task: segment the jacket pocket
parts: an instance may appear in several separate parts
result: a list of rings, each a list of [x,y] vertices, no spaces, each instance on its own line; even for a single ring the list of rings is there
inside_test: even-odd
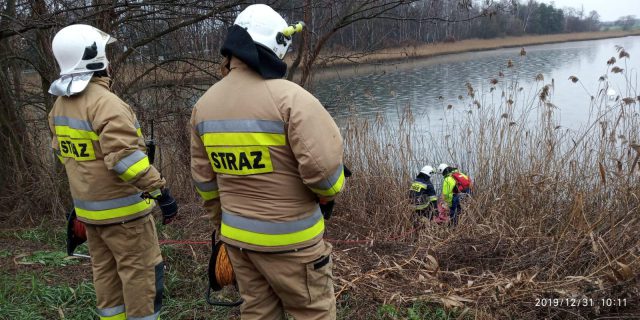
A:
[[[321,256],[321,257],[306,265],[307,277],[307,286],[311,303],[312,302],[321,299],[329,299],[333,294],[332,272],[333,264],[330,255]]]

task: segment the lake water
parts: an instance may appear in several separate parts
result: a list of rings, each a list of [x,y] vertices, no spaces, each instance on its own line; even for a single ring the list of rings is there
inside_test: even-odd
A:
[[[399,62],[388,62],[379,64],[323,70],[311,87],[313,92],[327,108],[339,123],[350,115],[372,118],[379,113],[392,121],[400,119],[400,111],[407,106],[411,108],[417,123],[436,134],[442,127],[441,122],[450,104],[454,113],[473,109],[473,99],[468,99],[466,83],[470,83],[476,91],[476,99],[483,104],[495,102],[505,90],[504,84],[518,79],[517,87],[522,87],[520,99],[531,101],[536,99],[543,84],[555,83],[550,100],[558,109],[558,121],[562,126],[572,129],[578,129],[589,121],[591,95],[596,96],[603,83],[598,79],[607,72],[607,61],[612,57],[616,57],[618,66],[625,71],[621,74],[609,74],[610,88],[623,98],[637,93],[638,75],[640,68],[640,36],[531,46],[525,47],[526,56],[520,57],[520,48],[514,48],[457,54]],[[622,46],[630,55],[631,59],[618,59],[617,46]],[[491,92],[491,79],[500,80],[495,90]],[[569,80],[570,76],[578,77],[581,83],[574,83]],[[507,68],[507,62],[510,58],[514,64],[514,68]],[[542,74],[544,81],[535,81],[537,74]],[[628,92],[628,79],[632,90]]]

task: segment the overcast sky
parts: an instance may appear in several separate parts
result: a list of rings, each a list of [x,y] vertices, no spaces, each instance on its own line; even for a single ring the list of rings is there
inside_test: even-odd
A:
[[[543,2],[548,4],[555,1],[555,7],[563,8],[568,7],[579,8],[584,5],[585,14],[588,14],[591,10],[595,10],[601,15],[601,21],[615,21],[620,17],[626,15],[636,15],[637,18],[640,18],[640,0],[539,0],[539,2]]]

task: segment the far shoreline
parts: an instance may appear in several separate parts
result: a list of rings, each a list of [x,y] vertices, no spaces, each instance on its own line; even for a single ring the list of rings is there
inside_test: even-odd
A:
[[[319,64],[313,72],[314,77],[326,72],[330,72],[347,67],[355,67],[365,65],[375,65],[392,62],[394,63],[405,62],[418,59],[424,59],[453,54],[495,50],[500,49],[524,47],[526,52],[526,46],[605,39],[632,36],[640,36],[640,29],[630,31],[616,31],[596,32],[570,33],[547,35],[532,35],[517,37],[510,37],[487,39],[468,39],[447,43],[435,43],[409,46],[393,49],[385,49],[365,54],[359,57],[353,57],[345,58],[350,54],[333,52],[329,54],[323,54],[319,59]]]

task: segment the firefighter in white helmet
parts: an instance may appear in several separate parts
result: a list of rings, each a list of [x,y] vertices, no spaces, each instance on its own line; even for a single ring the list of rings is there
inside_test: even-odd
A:
[[[339,129],[329,114],[315,97],[299,86],[283,79],[287,66],[282,60],[291,42],[291,36],[303,28],[303,24],[288,25],[280,15],[267,5],[250,5],[237,16],[234,24],[229,30],[221,52],[227,59],[223,66],[225,77],[210,88],[194,106],[191,119],[191,169],[196,188],[205,201],[205,206],[212,214],[221,239],[226,245],[244,303],[241,307],[241,319],[281,319],[285,311],[297,319],[335,319],[335,301],[332,278],[331,245],[323,241],[324,225],[322,204],[330,202],[344,187],[343,144]]]
[[[165,186],[165,181],[149,162],[139,124],[132,109],[111,91],[107,57],[105,53],[106,45],[116,40],[111,36],[89,25],[76,24],[63,28],[55,35],[52,45],[53,52],[60,68],[60,77],[51,85],[49,92],[58,97],[49,115],[49,123],[53,137],[52,148],[66,169],[77,219],[85,224],[92,266],[97,302],[97,313],[101,319],[118,320],[131,319],[158,319],[162,302],[163,280],[163,262],[158,243],[154,221],[150,214],[157,199],[162,211],[164,223],[168,223],[177,214],[177,206]]]
[[[437,198],[434,186],[430,178],[435,172],[434,168],[429,165],[425,165],[420,171],[412,183],[410,189],[410,196],[414,203],[415,217],[416,221],[420,217],[424,217],[430,220],[437,214]]]
[[[452,224],[457,226],[459,215],[462,209],[461,204],[461,199],[465,196],[470,194],[472,190],[472,181],[469,176],[460,171],[457,167],[450,166],[446,163],[442,163],[438,166],[437,170],[439,174],[443,175],[442,196],[444,201],[450,210],[449,217]]]

